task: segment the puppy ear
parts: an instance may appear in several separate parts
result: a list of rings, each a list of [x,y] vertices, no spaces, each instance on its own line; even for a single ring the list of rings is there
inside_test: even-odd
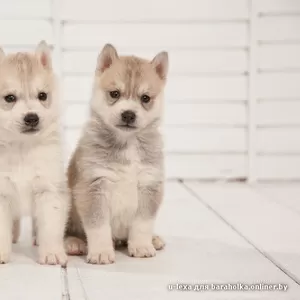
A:
[[[38,45],[36,49],[36,54],[40,63],[41,63],[43,67],[47,69],[51,69],[52,67],[51,51],[50,48],[47,43],[43,40]]]
[[[119,58],[116,50],[113,45],[109,44],[106,44],[103,48],[98,57],[97,62],[97,71],[101,72],[101,73],[103,72],[110,67],[113,62]]]
[[[152,59],[151,63],[155,69],[160,78],[164,80],[167,77],[169,64],[168,53],[164,51],[159,53]]]
[[[1,63],[5,56],[5,53],[1,47],[0,48],[0,63]]]

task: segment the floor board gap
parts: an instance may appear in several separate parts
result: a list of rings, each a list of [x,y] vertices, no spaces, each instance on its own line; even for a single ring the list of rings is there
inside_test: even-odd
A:
[[[184,183],[184,180],[183,182],[179,182],[183,187],[184,188],[203,205],[213,213],[223,222],[228,226],[234,231],[256,250],[274,265],[296,283],[300,286],[300,280],[291,272],[287,270],[282,266],[267,253],[258,247],[250,240],[244,235],[220,214],[211,206],[203,200],[200,196]]]
[[[67,271],[67,267],[61,267],[61,273],[62,289],[62,300],[71,300],[69,292],[68,277]]]

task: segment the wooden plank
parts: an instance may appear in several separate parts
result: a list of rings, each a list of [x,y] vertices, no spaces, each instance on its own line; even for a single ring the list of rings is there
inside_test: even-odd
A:
[[[166,177],[174,179],[178,178],[189,179],[220,179],[241,178],[245,178],[246,174],[246,155],[240,154],[222,154],[224,155],[218,154],[213,155],[207,154],[195,154],[191,155],[187,154],[167,154],[165,163],[166,169]]]
[[[242,73],[247,70],[247,53],[242,50],[196,50],[190,49],[192,50],[172,51],[169,53],[170,65],[170,74],[188,74],[237,72]],[[63,71],[69,74],[76,73],[82,74],[86,73],[90,74],[94,73],[97,57],[100,51],[100,46],[98,51],[67,51],[63,53]],[[118,51],[120,55],[133,55],[145,58],[151,60],[161,49],[158,48],[157,51],[152,50],[138,51],[134,49],[128,50],[120,48]]]
[[[208,128],[180,127],[174,128],[170,127],[166,127],[162,129],[165,142],[165,151],[170,153],[174,152],[189,153],[206,153],[210,152],[215,153],[241,153],[246,152],[246,134],[245,129],[237,128]],[[73,148],[81,133],[81,128],[69,129],[66,132],[66,144]]]
[[[291,69],[291,70],[300,68],[300,45],[287,45],[284,44],[280,45],[263,45],[260,47],[258,60],[259,59],[258,65],[260,69],[265,70],[278,70]]]
[[[273,42],[275,41],[279,42],[288,41],[296,41],[300,40],[300,18],[294,17],[264,17],[259,20],[259,27],[260,29],[258,33],[258,40],[263,41]]]
[[[268,99],[287,99],[300,98],[300,84],[299,86],[300,78],[300,73],[279,73],[277,74],[260,74],[258,77],[258,97]]]
[[[278,185],[270,184],[260,184],[255,187],[256,189],[257,190],[266,196],[272,201],[274,201],[292,210],[293,211],[297,211],[300,215],[300,185],[295,183],[288,183],[286,184],[276,184]]]
[[[211,100],[216,100],[220,101],[224,100],[228,100],[240,102],[247,98],[247,80],[245,76],[223,77],[200,77],[178,76],[169,77],[165,93],[166,101],[184,102],[188,100],[192,101]],[[87,103],[91,95],[93,78],[86,76],[68,76],[64,78],[64,99],[68,101],[73,101]]]
[[[36,45],[39,41],[45,39],[48,43],[52,43],[53,40],[51,23],[47,21],[35,21],[27,20],[23,21],[7,20],[0,20],[0,39],[2,45]],[[23,32],[27,32],[29,34],[20,34],[20,28]],[[9,34],[7,33],[9,28]]]
[[[137,259],[128,257],[127,251],[117,251],[116,264],[107,266],[95,266],[87,265],[81,258],[71,258],[68,270],[68,277],[71,299],[80,300],[84,299],[95,300],[106,294],[106,299],[119,299],[125,295],[126,299],[182,299],[182,293],[175,291],[169,292],[166,286],[175,282],[200,283],[231,283],[240,282],[249,283],[265,281],[287,283],[289,287],[288,292],[279,294],[291,297],[300,292],[299,287],[260,254],[206,207],[194,198],[184,189],[176,183],[166,183],[166,189],[165,200],[160,210],[156,225],[156,232],[160,234],[166,239],[167,245],[165,250],[157,253],[156,257],[149,259]],[[219,292],[205,293],[205,299],[224,299],[224,295],[230,299],[243,299],[245,292]],[[264,293],[256,292],[246,295],[252,299],[273,299],[277,293]],[[187,292],[184,299],[199,299],[199,293]],[[195,269],[195,264],[202,267]],[[118,289],[114,288],[118,281]]]
[[[283,101],[264,101],[260,102],[257,106],[257,125],[274,126],[278,126],[283,125],[281,126],[292,125],[299,125],[300,123],[299,115],[300,107],[300,101],[287,101],[281,100]]]
[[[300,180],[300,155],[264,155],[258,156],[257,173],[258,179],[263,180]]]
[[[232,23],[216,24],[159,24],[154,24],[122,24],[65,24],[63,31],[63,45],[66,47],[77,47],[81,49],[92,47],[99,48],[103,47],[105,43],[109,42],[113,44],[118,48],[123,47],[139,49],[162,49],[177,48],[206,47],[224,47],[229,46],[244,47],[247,43],[247,27],[246,23],[230,24]]]
[[[179,127],[175,128],[169,127],[165,127],[163,130],[165,142],[165,148],[167,152],[171,152],[204,153],[245,153],[247,148],[246,133],[245,129],[239,128],[209,128]]]
[[[37,248],[32,246],[31,229],[31,221],[28,216],[21,221],[21,234],[18,243],[13,245],[13,249],[10,263],[0,266],[0,299],[11,300],[17,299],[28,300],[38,300],[42,298],[44,300],[62,300],[61,270],[60,266],[43,266],[37,263]]]
[[[25,18],[29,19],[42,18],[50,18],[51,14],[51,1],[49,0],[39,1],[41,0],[29,0],[25,1],[21,0],[10,0],[10,1],[1,6],[0,15],[0,19],[12,19]]]
[[[1,266],[0,279],[0,298],[7,300],[21,299],[24,300],[38,300],[42,298],[44,300],[62,300],[61,281],[61,267],[56,267],[33,265],[19,264],[15,263],[14,265],[5,265]]]
[[[125,1],[114,0],[100,4],[98,0],[90,0],[83,2],[81,1],[63,0],[62,11],[63,19],[72,20],[79,20],[122,21],[143,21],[145,20],[184,21],[204,19],[214,20],[225,19],[243,19],[248,17],[248,9],[246,0],[227,0],[226,3],[221,0],[190,0],[174,2],[170,0],[161,2],[157,0],[146,2],[142,2],[138,0],[131,0]],[[114,14],[108,14],[109,11],[114,11]],[[85,14],[81,13],[85,10]]]
[[[197,103],[193,104],[177,103],[166,103],[164,113],[164,123],[167,125],[213,125],[236,126],[246,126],[246,106],[242,103]],[[76,126],[81,127],[87,119],[89,104],[69,104],[65,112],[64,119],[64,123],[68,126]]]
[[[257,0],[259,10],[262,12],[267,13],[293,13],[300,12],[300,2],[297,0],[259,0],[258,2]]]
[[[300,283],[300,260],[298,259],[300,246],[300,237],[298,233],[300,224],[300,219],[298,214],[288,209],[283,208],[281,205],[270,201],[249,187],[235,184],[231,185],[202,185],[198,183],[190,183],[186,184],[197,193],[200,199],[207,204],[242,234],[246,238],[252,242],[259,249],[279,266],[283,268],[292,277]]]
[[[298,153],[300,156],[300,139],[296,138],[296,137],[300,136],[300,128],[268,128],[262,129],[257,130],[257,151],[265,153],[282,153],[289,154]]]

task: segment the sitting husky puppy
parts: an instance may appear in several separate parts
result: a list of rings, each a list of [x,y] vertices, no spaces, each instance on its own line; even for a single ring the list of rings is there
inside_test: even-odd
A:
[[[85,244],[87,240],[87,262],[95,264],[109,264],[115,261],[114,243],[126,242],[128,246],[129,255],[136,257],[151,257],[164,246],[164,242],[157,236],[153,236],[153,229],[155,218],[163,197],[164,168],[163,155],[163,146],[159,128],[163,105],[163,95],[168,69],[168,55],[165,51],[160,53],[151,61],[132,56],[119,56],[113,45],[107,44],[99,55],[95,75],[90,111],[90,117],[86,125],[76,150],[71,160],[68,171],[69,187],[72,193],[73,205],[67,232],[66,245],[68,254],[78,254],[86,252]]]
[[[0,159],[0,263],[5,263],[9,261],[12,248],[12,241],[16,242],[19,234],[19,220],[21,216],[28,213],[32,215],[37,231],[39,262],[43,264],[66,264],[67,258],[64,248],[63,240],[65,226],[68,214],[69,202],[67,182],[63,167],[60,134],[59,109],[59,102],[55,76],[52,70],[51,63],[50,50],[45,42],[41,42],[38,46],[35,53],[19,53],[6,55],[0,48]]]

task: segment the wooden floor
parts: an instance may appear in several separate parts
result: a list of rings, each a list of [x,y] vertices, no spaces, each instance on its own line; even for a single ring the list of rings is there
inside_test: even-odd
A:
[[[143,259],[128,258],[126,251],[117,253],[117,260],[114,265],[104,266],[94,266],[86,264],[83,257],[71,257],[67,268],[41,266],[35,263],[36,250],[28,245],[28,230],[22,234],[22,240],[19,245],[15,245],[13,259],[9,265],[0,265],[0,300],[57,300],[61,299],[84,300],[115,299],[129,300],[204,299],[257,299],[261,300],[300,299],[300,184],[269,184],[250,187],[243,184],[205,184],[197,182],[167,182],[165,201],[157,221],[156,232],[162,235],[167,243],[166,249],[158,253],[155,258]],[[245,291],[260,283],[262,288],[271,284],[276,288],[288,287],[287,291]],[[221,287],[222,291],[212,290]],[[240,289],[233,292],[233,288]]]

